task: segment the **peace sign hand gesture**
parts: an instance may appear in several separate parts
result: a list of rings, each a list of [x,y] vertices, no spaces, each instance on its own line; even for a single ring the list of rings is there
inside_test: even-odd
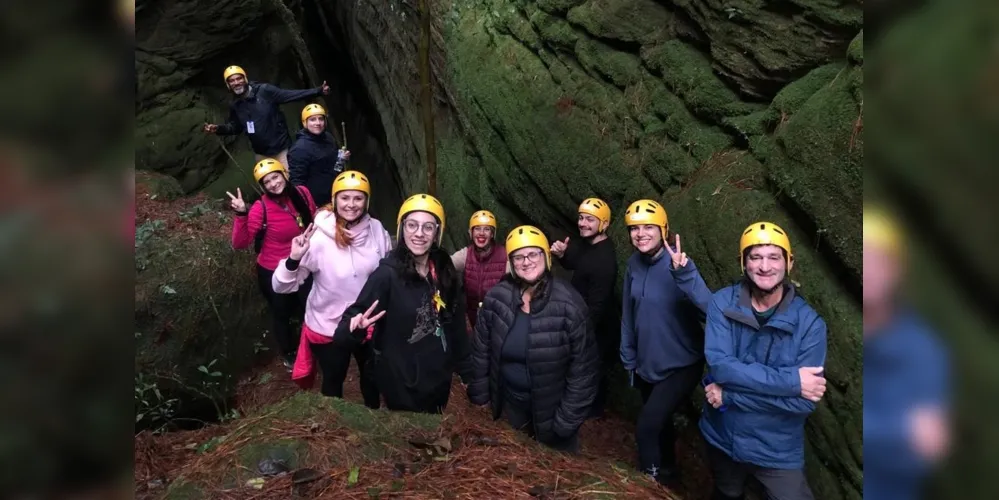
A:
[[[680,240],[678,233],[675,237],[675,250],[671,249],[668,244],[664,245],[672,260],[673,269],[679,269],[685,267],[689,259],[688,258],[686,253],[682,252]]]
[[[315,232],[316,228],[314,224],[310,224],[303,233],[293,239],[291,251],[289,257],[294,260],[300,260],[309,249],[311,236]]]
[[[242,214],[246,214],[246,206],[245,202],[242,198],[241,190],[237,187],[237,195],[234,196],[232,193],[227,191],[226,193],[230,198],[230,207],[236,212]]]
[[[370,326],[375,323],[385,315],[386,311],[382,311],[372,316],[372,313],[378,304],[378,300],[375,300],[367,310],[363,313],[358,314],[351,318],[350,325],[350,331],[366,330]]]

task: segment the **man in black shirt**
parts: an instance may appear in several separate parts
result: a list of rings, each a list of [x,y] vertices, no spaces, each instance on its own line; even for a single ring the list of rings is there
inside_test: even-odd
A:
[[[582,295],[586,302],[600,352],[601,372],[599,391],[590,414],[594,419],[602,416],[607,395],[608,376],[619,357],[620,341],[620,319],[613,299],[614,285],[617,275],[617,259],[614,245],[606,233],[610,223],[611,211],[607,203],[597,198],[588,198],[579,205],[577,224],[581,243],[569,244],[570,239],[553,242],[550,253],[558,257],[563,268],[574,271],[570,284]]]
[[[285,119],[279,108],[280,104],[297,101],[328,94],[330,89],[325,80],[319,88],[300,90],[285,90],[269,84],[248,81],[245,70],[238,66],[228,66],[224,72],[224,78],[227,86],[236,98],[230,105],[230,116],[225,124],[204,124],[204,132],[222,135],[236,135],[246,132],[258,162],[265,158],[275,158],[288,168],[287,152],[292,143]]]

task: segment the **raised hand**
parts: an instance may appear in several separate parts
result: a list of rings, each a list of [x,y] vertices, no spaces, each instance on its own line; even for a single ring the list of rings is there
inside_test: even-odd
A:
[[[550,249],[551,253],[555,255],[560,258],[563,257],[565,251],[569,243],[569,237],[567,237],[562,241],[556,241],[552,244]]]
[[[232,193],[227,191],[226,193],[230,198],[230,206],[235,212],[243,214],[247,211],[245,202],[242,198],[242,196],[240,188],[237,188],[237,195],[234,196]]]
[[[367,310],[363,313],[358,314],[351,318],[350,327],[351,331],[364,330],[375,323],[385,315],[386,311],[382,311],[372,315],[374,310],[378,304],[378,300],[375,300]]]
[[[673,269],[679,269],[685,266],[689,260],[685,252],[682,252],[680,240],[678,233],[675,237],[675,250],[670,248],[668,244],[664,245],[672,260]]]
[[[328,95],[330,90],[330,88],[325,80],[324,82],[323,80],[321,87],[321,91],[323,95]]]
[[[314,224],[310,224],[303,233],[293,239],[291,250],[289,257],[294,260],[300,260],[309,249],[311,236],[315,232],[316,228]]]

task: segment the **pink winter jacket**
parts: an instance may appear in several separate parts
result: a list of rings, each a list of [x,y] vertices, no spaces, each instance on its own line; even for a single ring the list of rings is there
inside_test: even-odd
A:
[[[336,216],[330,210],[321,210],[316,215],[314,224],[318,230],[311,237],[310,246],[295,271],[288,271],[285,258],[278,263],[272,279],[273,290],[278,293],[293,293],[309,274],[313,274],[313,286],[307,301],[304,321],[312,331],[327,337],[332,337],[344,312],[356,299],[367,278],[377,267],[380,261],[391,249],[390,235],[379,221],[367,215],[348,231],[354,236],[351,246],[344,248],[337,247],[334,237],[336,230]]]

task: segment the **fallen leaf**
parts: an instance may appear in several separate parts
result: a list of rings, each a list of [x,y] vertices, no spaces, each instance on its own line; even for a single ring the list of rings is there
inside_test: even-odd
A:
[[[359,479],[359,466],[353,466],[350,471],[348,478],[348,486],[356,485]]]
[[[723,185],[719,185],[712,193],[711,195],[714,196],[720,194]]]
[[[448,452],[452,451],[452,445],[451,440],[447,437],[441,437],[433,442],[431,445],[438,448],[442,449]]]
[[[245,486],[254,488],[255,489],[262,489],[265,483],[265,479],[261,477],[257,477],[247,481]]]

